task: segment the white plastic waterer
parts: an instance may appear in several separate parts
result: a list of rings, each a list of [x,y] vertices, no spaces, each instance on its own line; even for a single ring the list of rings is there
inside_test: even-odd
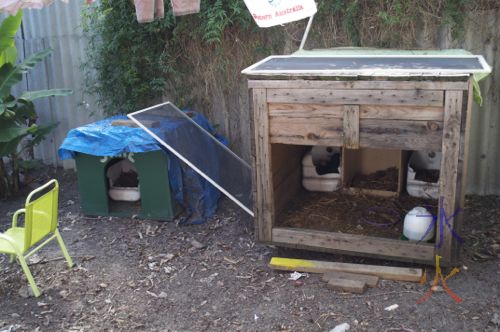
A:
[[[429,211],[423,207],[415,207],[405,215],[403,230],[403,235],[410,240],[419,241],[422,239],[433,220],[433,217]],[[435,223],[433,227],[425,237],[423,240],[424,242],[430,240],[434,237],[435,231]]]

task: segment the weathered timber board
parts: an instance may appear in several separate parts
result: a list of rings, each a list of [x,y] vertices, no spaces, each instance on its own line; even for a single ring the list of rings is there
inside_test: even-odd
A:
[[[433,121],[392,120],[365,119],[360,119],[360,146],[370,148],[396,149],[405,150],[428,150],[439,151],[441,148],[442,132],[443,125],[441,122]]]
[[[473,80],[469,79],[469,91],[464,91],[464,100],[462,108],[461,134],[460,141],[460,147],[457,179],[456,200],[455,205],[465,210],[465,193],[469,156],[471,121],[473,97]],[[454,230],[459,236],[463,237],[463,232],[464,214],[462,211],[455,219],[454,224]],[[460,258],[461,248],[462,244],[457,241],[452,241],[452,262],[457,262]]]
[[[304,80],[300,79],[282,80],[248,80],[248,88],[289,89],[369,89],[408,90],[414,90],[418,89],[425,90],[468,90],[467,81],[448,82],[440,81],[381,81],[359,80],[332,81],[326,80]]]
[[[450,218],[455,212],[458,207],[456,203],[457,187],[459,168],[460,140],[462,115],[462,107],[463,91],[446,91],[444,121],[444,126],[442,144],[442,157],[439,183],[440,187],[439,194],[444,198],[439,210],[444,209],[447,218]],[[448,227],[446,227],[444,217],[437,220],[444,223],[443,232],[441,233],[440,227],[436,227],[436,243],[440,243],[442,238],[441,248],[436,251],[442,258],[443,265],[450,265],[452,262],[452,250],[453,246],[452,241],[456,241]],[[449,223],[453,229],[455,220],[452,218]]]
[[[435,259],[433,245],[423,244],[416,245],[410,242],[365,236],[302,229],[282,228],[275,227],[272,230],[273,243],[280,244],[293,245],[294,247],[306,249],[326,249],[337,252],[363,254],[379,257],[392,258],[403,258],[407,261],[425,262],[431,264]],[[345,271],[349,273],[354,271]]]
[[[443,122],[443,107],[400,106],[378,105],[360,105],[360,118],[364,119],[397,120],[410,120],[433,121]],[[342,105],[314,104],[269,103],[269,117],[282,117],[325,118],[343,118],[344,110]]]
[[[376,105],[405,105],[424,106],[441,107],[443,104],[443,91],[435,90],[339,90],[317,89],[295,89],[291,90],[285,89],[267,89],[267,101],[270,103],[308,103],[319,104],[354,104],[361,105],[365,104]]]
[[[374,275],[387,280],[393,280],[419,282],[423,275],[423,269],[385,266],[361,264],[343,263],[323,261],[308,260],[273,257],[269,263],[269,267],[279,270],[292,271],[299,271],[313,273],[326,273],[334,271],[353,273],[358,273],[368,275]]]
[[[331,118],[327,120],[319,118],[310,118],[312,119],[302,118],[272,117],[270,123],[270,138],[272,143],[298,144],[303,145],[325,145],[342,146],[343,140],[342,136],[343,130],[342,119]]]
[[[430,150],[439,151],[441,148],[442,122],[432,121],[393,120],[361,119],[359,123],[359,147],[416,150]],[[322,145],[343,146],[345,134],[343,120],[339,118],[330,118],[326,119],[318,118],[280,117],[270,117],[270,139],[272,143],[307,145]]]
[[[350,149],[359,149],[360,145],[359,138],[359,105],[344,105],[343,132],[343,147]]]
[[[384,105],[386,106],[372,105],[360,105],[360,118],[363,119],[395,120],[409,120],[432,121],[443,122],[443,107],[430,107],[408,106],[392,106]]]
[[[361,274],[357,273],[351,273],[336,271],[326,272],[322,277],[322,281],[327,282],[333,279],[342,279],[355,280],[360,281],[366,283],[367,287],[373,288],[377,286],[379,280],[379,276]]]
[[[255,135],[255,146],[256,160],[255,164],[256,196],[255,206],[256,224],[255,222],[257,239],[261,241],[271,241],[273,223],[274,219],[274,204],[272,174],[269,135],[269,122],[266,98],[266,89],[254,89],[253,94],[254,117]]]
[[[352,293],[359,294],[363,294],[366,290],[367,286],[365,282],[357,280],[341,279],[333,279],[328,281],[327,286],[328,288],[333,290]]]
[[[320,118],[324,119],[333,118],[343,118],[344,110],[343,105],[335,105],[313,104],[300,104],[278,103],[269,103],[269,113],[270,117],[295,117]]]

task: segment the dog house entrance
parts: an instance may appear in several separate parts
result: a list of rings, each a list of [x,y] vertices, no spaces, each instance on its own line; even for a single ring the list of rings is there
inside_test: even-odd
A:
[[[120,211],[133,209],[139,211],[141,206],[140,201],[141,197],[138,172],[136,166],[130,160],[121,158],[112,158],[105,167],[105,173],[107,180],[108,195],[110,210],[115,210]]]

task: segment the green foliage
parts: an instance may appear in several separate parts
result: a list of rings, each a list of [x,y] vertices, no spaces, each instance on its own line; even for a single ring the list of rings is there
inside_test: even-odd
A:
[[[18,177],[19,173],[19,166],[23,151],[31,149],[42,141],[57,125],[57,123],[53,123],[45,125],[40,125],[36,123],[37,117],[33,101],[36,99],[53,96],[67,96],[73,92],[68,89],[54,89],[24,92],[17,98],[11,94],[12,87],[21,82],[24,75],[53,51],[49,49],[37,53],[27,58],[22,63],[14,65],[10,63],[4,63],[0,68],[0,190],[3,195],[8,195],[15,192],[19,189]],[[12,170],[11,175],[6,171],[3,156],[9,156]]]
[[[353,46],[361,46],[361,41],[360,32],[358,27],[359,25],[358,23],[360,18],[359,16],[360,8],[358,0],[355,0],[350,2],[347,6],[345,13],[344,25],[346,29],[349,33],[350,38]]]
[[[229,95],[237,83],[241,69],[268,54],[282,54],[290,36],[300,39],[304,30],[305,21],[269,29],[258,29],[242,0],[201,0],[201,13],[174,18],[170,9],[170,1],[165,1],[165,18],[151,23],[143,24],[137,23],[132,1],[101,0],[87,7],[83,15],[83,27],[89,41],[84,69],[87,80],[87,92],[96,96],[99,104],[108,115],[135,111],[159,101],[164,94],[184,105],[191,103],[205,104],[212,101],[214,89]],[[469,0],[421,0],[317,0],[318,10],[308,47],[360,46],[372,46],[396,48],[415,48],[415,31],[423,21],[432,29],[444,24],[450,27],[454,38],[460,38],[463,31],[465,13],[474,1]],[[295,44],[298,48],[298,40],[294,41],[286,46],[292,50]]]
[[[444,10],[444,19],[443,23],[451,28],[452,36],[453,39],[458,39],[462,37],[464,33],[464,28],[465,14],[467,5],[471,4],[472,0],[447,0]]]
[[[14,38],[17,32],[20,27],[22,18],[22,12],[20,9],[15,16],[10,16],[3,20],[0,26],[0,66],[6,63],[14,64],[17,58],[17,50],[15,46],[15,42]]]
[[[99,104],[108,114],[125,113],[137,110],[147,105],[153,99],[162,95],[167,85],[166,75],[170,73],[172,69],[168,62],[169,58],[166,43],[173,26],[173,18],[170,14],[164,19],[146,24],[139,24],[136,20],[134,7],[131,1],[121,1],[103,0],[92,4],[85,9],[83,19],[84,23],[83,28],[89,40],[89,46],[87,50],[87,59],[84,65],[86,75],[88,92],[96,96]]]
[[[183,17],[174,17],[170,8],[170,1],[165,2],[165,18],[146,24],[139,24],[136,20],[134,7],[131,1],[120,1],[102,0],[87,7],[83,14],[83,29],[89,41],[86,60],[83,66],[85,71],[87,92],[97,97],[98,103],[108,115],[135,111],[151,104],[153,100],[158,100],[164,95],[170,81],[179,79],[180,72],[186,69],[178,61],[186,47],[186,42],[195,39],[201,44],[210,47],[221,43],[224,32],[233,27],[248,29],[253,21],[242,0],[202,0],[200,14]]]

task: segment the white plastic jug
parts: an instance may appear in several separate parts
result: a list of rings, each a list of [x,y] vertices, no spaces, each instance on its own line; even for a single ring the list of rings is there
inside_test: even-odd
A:
[[[423,207],[416,207],[409,211],[406,215],[404,220],[403,233],[409,240],[420,241],[426,232],[433,220],[433,217],[429,211]],[[430,240],[434,237],[435,231],[435,223],[432,228],[423,240],[424,242]]]

